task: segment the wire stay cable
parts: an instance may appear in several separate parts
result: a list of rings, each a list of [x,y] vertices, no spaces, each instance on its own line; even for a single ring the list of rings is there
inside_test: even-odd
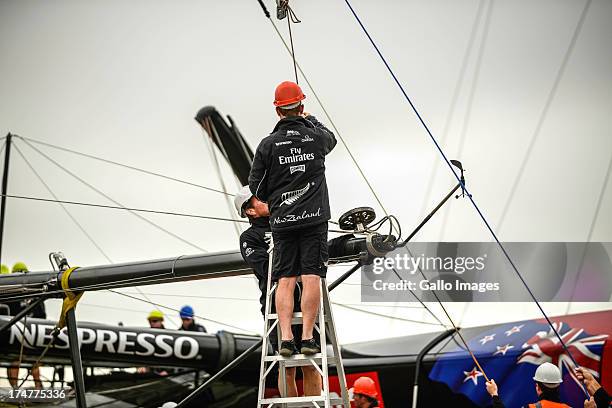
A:
[[[479,81],[481,68],[489,34],[492,13],[494,6],[494,0],[488,0],[488,7],[483,25],[483,30],[476,59],[476,65],[474,70],[468,97],[467,105],[459,138],[459,143],[456,158],[462,160],[464,150],[468,132],[472,116],[472,112],[477,88]],[[450,207],[446,207],[443,211],[443,218],[440,233],[440,240],[444,239],[450,215]]]
[[[576,290],[580,281],[580,277],[584,264],[589,244],[591,241],[597,220],[599,216],[602,205],[606,192],[612,170],[612,156],[611,154],[606,173],[602,185],[595,209],[591,222],[584,247],[581,256],[576,277],[573,286],[570,298],[567,306],[566,313],[568,315],[571,307],[571,302],[574,298]]]
[[[131,295],[126,294],[112,289],[108,289],[108,291],[122,296],[136,300],[156,306],[162,308],[174,311],[178,313],[181,310],[170,307],[154,302],[148,301],[144,299]],[[202,320],[207,321],[221,325],[227,327],[240,330],[247,333],[258,335],[249,330],[244,329],[234,325],[226,323],[216,320],[194,314],[194,316]]]
[[[36,177],[62,209],[75,225],[91,243],[110,264],[112,261],[105,251],[101,247],[86,230],[83,226],[72,214],[67,208],[65,204],[59,200],[57,196],[48,184],[44,180],[25,156],[22,152],[17,143],[16,142],[13,146],[29,168]]]
[[[497,227],[497,231],[501,231],[506,219],[509,210],[519,185],[524,175],[528,163],[537,140],[541,133],[542,128],[553,102],[569,61],[573,52],[591,4],[593,0],[586,0],[579,18],[565,53],[563,57],[554,79],[553,84],[548,94],[541,113],[539,117],[521,163],[519,167],[518,172],[513,182],[505,205],[502,211]]]
[[[83,234],[101,254],[109,263],[113,264],[114,262],[102,248],[93,238],[76,218],[68,209],[65,204],[58,202],[58,203],[62,209],[71,220]],[[58,198],[54,192],[25,156],[21,151],[17,144],[15,142],[14,146],[18,153],[30,169],[49,193],[56,201]],[[136,289],[145,299],[150,300],[142,291],[141,287],[135,286]],[[170,318],[171,321],[175,324],[174,320]]]
[[[382,61],[406,100],[424,128],[450,170],[465,192],[467,197],[494,239],[515,273],[524,286],[560,342],[568,356],[577,367],[578,365],[556,328],[542,307],[540,303],[520,272],[504,246],[498,238],[495,232],[481,210],[455,170],[449,160],[421,115],[392,69],[352,6],[349,0],[344,0],[345,3]],[[584,392],[588,394],[585,388]]]
[[[139,212],[155,214],[176,216],[201,219],[209,220],[233,222],[248,223],[248,221],[240,220],[236,220],[229,218],[202,215],[167,211],[144,209],[130,207],[106,205],[102,204],[90,203],[66,200],[47,199],[47,198],[6,194],[5,197],[10,198],[45,202],[58,203],[107,209],[114,209],[135,212]]]
[[[229,215],[232,219],[236,219],[232,198],[230,196],[227,192],[227,188],[225,183],[216,151],[211,137],[214,137],[219,146],[223,146],[211,122],[210,118],[206,118],[202,124],[202,125],[207,127],[206,131],[207,131],[212,135],[209,137],[205,134],[203,136],[208,147],[210,157],[212,157],[218,180],[221,185],[223,192],[227,194],[224,200],[227,206]],[[236,221],[233,225],[238,238],[240,240],[241,231],[239,225]],[[227,158],[227,154],[223,148],[222,152]],[[202,133],[205,133],[203,129]]]
[[[49,156],[34,146],[26,140],[22,139],[23,142],[63,171],[68,174],[93,191],[102,196],[116,205],[125,209],[133,215],[138,218],[159,230],[191,247],[203,252],[208,252],[205,249],[185,239],[163,227],[141,215],[136,212],[129,209],[122,204],[92,185],[76,174],[66,168]]]
[[[447,112],[440,140],[440,144],[444,144],[448,136],[450,125],[455,114],[457,102],[464,82],[468,64],[474,45],[479,25],[482,17],[483,7],[486,0],[479,0],[478,7],[474,19],[466,48],[463,57],[459,73],[453,92],[448,112]],[[425,216],[427,214],[435,179],[437,175],[438,169],[437,163],[433,162],[427,185],[427,189],[425,193],[420,212],[421,216]]]
[[[422,321],[404,318],[370,311],[359,308],[345,304],[336,302],[330,302],[333,304],[349,310],[351,310],[366,314],[384,318],[412,323],[427,325],[439,326],[441,324],[439,323]]]
[[[14,137],[34,143],[62,151],[70,153],[109,164],[128,169],[145,174],[154,176],[179,183],[222,194],[229,194],[220,190],[174,177],[169,176],[156,172],[121,163],[89,154],[63,147],[41,141],[31,138],[17,135],[13,135]]]

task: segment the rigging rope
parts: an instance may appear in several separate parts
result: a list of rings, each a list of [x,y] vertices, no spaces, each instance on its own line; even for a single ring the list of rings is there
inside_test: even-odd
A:
[[[548,95],[542,111],[537,123],[521,164],[517,175],[512,185],[507,202],[503,209],[498,225],[497,230],[500,231],[506,219],[507,214],[530,157],[536,142],[539,136],[545,120],[564,74],[569,60],[572,54],[576,43],[583,26],[589,8],[593,0],[586,0],[585,4],[563,58],[554,80],[553,85]]]
[[[116,294],[136,300],[166,309],[174,311],[178,313],[180,310],[160,304],[155,302],[147,301],[147,300],[130,295],[110,289],[108,291]],[[220,321],[204,317],[194,314],[194,316],[202,320],[212,322],[223,326],[232,328],[240,330],[246,333],[257,335],[251,331],[239,327],[234,325],[221,322]]]
[[[101,247],[97,243],[93,238],[85,229],[82,225],[68,210],[64,204],[58,198],[54,192],[50,187],[44,180],[41,175],[37,172],[33,166],[23,153],[16,143],[13,146],[26,164],[38,179],[48,192],[61,207],[64,211],[77,227],[94,246],[103,256],[109,263],[113,263],[109,257]]]
[[[410,98],[404,89],[400,82],[359,17],[348,0],[344,0],[352,14],[374,48],[406,100],[409,104],[449,168],[466,193],[466,195],[496,242],[507,260],[535,303],[560,342],[568,356],[577,367],[579,366],[570,352],[562,338],[520,272],[504,246],[499,239],[482,212],[458,175],[444,152]]]
[[[382,317],[390,319],[402,321],[419,324],[437,326],[442,324],[440,323],[428,322],[404,318],[365,310],[345,304],[340,303],[336,302],[331,302],[332,304],[351,310],[375,316]]]
[[[468,97],[467,106],[459,139],[459,144],[456,156],[457,159],[462,160],[465,143],[470,122],[472,115],[472,110],[477,87],[479,80],[483,57],[488,38],[491,19],[494,4],[494,0],[488,0],[489,5],[483,25],[483,30],[476,59],[476,66],[473,73],[472,81]],[[445,235],[450,213],[450,207],[446,207],[444,211],[442,224],[440,232],[440,240],[443,240]]]
[[[112,264],[114,263],[112,260],[101,247],[85,229],[79,221],[72,214],[66,207],[63,203],[59,202],[59,200],[55,193],[36,170],[30,162],[21,151],[15,142],[14,146],[18,153],[24,161],[48,192],[58,203],[64,211],[77,227],[94,246],[102,255],[108,262]],[[140,292],[145,299],[150,300],[142,291],[140,287],[136,286],[136,290]],[[172,322],[176,324],[173,319],[169,318]]]
[[[444,145],[449,132],[450,125],[455,113],[457,103],[466,73],[470,55],[471,55],[482,14],[484,4],[486,0],[479,0],[478,7],[472,26],[467,46],[464,53],[459,75],[455,84],[449,108],[445,120],[440,141]],[[427,189],[422,203],[420,212],[421,216],[425,216],[428,212],[428,207],[430,204],[431,195],[438,170],[437,162],[434,162],[429,176],[429,180],[427,184]]]
[[[569,313],[571,306],[571,302],[574,298],[577,287],[580,280],[579,278],[583,268],[589,244],[591,240],[602,205],[610,178],[612,170],[612,155],[611,155],[606,173],[597,202],[596,206],[587,237],[578,267],[577,275],[573,284],[570,300],[567,305],[566,314]]]
[[[293,39],[291,27],[291,23],[298,23],[302,22],[298,19],[293,10],[289,5],[289,1],[285,0],[285,6],[287,10],[288,14],[287,18],[289,37],[290,35],[291,52],[293,63],[294,72],[297,85],[299,80],[297,71],[297,67]]]
[[[220,190],[209,187],[188,181],[165,175],[155,172],[139,168],[129,165],[117,162],[99,157],[85,153],[80,152],[63,147],[44,142],[34,139],[17,135],[13,135],[13,136],[22,140],[27,141],[55,149],[73,154],[95,160],[105,163],[128,169],[145,174],[154,176],[179,183],[222,194],[234,196]]]
[[[41,151],[26,140],[22,139],[23,142],[42,156],[59,168],[93,191],[102,196],[116,205],[125,208],[125,206],[108,195],[95,187],[65,167],[60,164],[52,158]],[[162,227],[156,223],[128,209],[131,214],[168,235],[202,252],[208,252],[203,248],[198,246]]]
[[[5,197],[18,199],[65,204],[108,209],[124,210],[131,212],[139,212],[164,215],[168,215],[202,219],[233,222],[248,223],[248,221],[242,220],[236,220],[229,218],[209,216],[194,214],[165,211],[135,208],[131,207],[106,205],[64,200],[49,199],[38,197],[14,195],[10,194],[6,194]],[[203,252],[208,252],[204,250]]]

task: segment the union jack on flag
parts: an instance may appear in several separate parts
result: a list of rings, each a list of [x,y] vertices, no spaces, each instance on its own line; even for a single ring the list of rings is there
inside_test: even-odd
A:
[[[574,374],[575,365],[569,355],[580,365],[599,377],[604,346],[609,336],[601,333],[589,333],[581,327],[573,327],[557,318],[553,325],[567,347],[567,352],[550,326],[542,321],[526,321],[495,326],[480,332],[468,341],[469,347],[476,355],[484,371],[489,378],[495,379],[499,387],[500,396],[507,408],[519,408],[537,400],[533,378],[536,368],[545,361],[559,366],[564,380],[561,390],[563,401],[573,406],[583,406],[584,396],[581,385]],[[432,380],[444,382],[455,392],[464,394],[481,407],[490,405],[491,399],[485,388],[485,379],[483,373],[478,370],[469,354],[459,348],[455,348],[438,359],[430,374]]]

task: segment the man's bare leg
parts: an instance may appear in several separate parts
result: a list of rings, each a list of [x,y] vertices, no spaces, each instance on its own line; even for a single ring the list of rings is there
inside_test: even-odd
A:
[[[8,380],[12,388],[17,388],[18,384],[19,368],[17,361],[11,365],[11,366],[7,368],[7,374]]]
[[[297,280],[297,277],[285,277],[279,279],[275,295],[276,310],[279,318],[279,323],[281,334],[281,341],[293,340],[293,335],[291,322],[294,308],[294,292]]]
[[[42,384],[40,374],[40,366],[36,365],[34,365],[31,370],[35,385],[35,388],[40,389],[42,389]]]
[[[301,307],[303,319],[303,325],[302,340],[313,339],[313,333],[314,325],[320,303],[320,277],[316,275],[301,275],[302,280],[303,290],[301,301]]]
[[[286,375],[287,395],[283,397],[298,397],[298,392],[296,382],[296,370],[295,366],[290,368],[286,368]],[[278,382],[278,387],[279,393],[282,388],[280,372],[279,371]]]
[[[317,396],[321,395],[322,384],[322,380],[320,375],[314,367],[309,366],[302,367],[303,378],[304,392],[304,396]]]

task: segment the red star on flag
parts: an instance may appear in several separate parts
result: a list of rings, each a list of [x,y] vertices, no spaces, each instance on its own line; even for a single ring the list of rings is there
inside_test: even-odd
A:
[[[497,347],[497,351],[493,353],[493,355],[497,355],[500,354],[505,355],[507,351],[515,347],[507,343],[507,345],[503,346],[495,346]]]
[[[478,377],[483,376],[483,372],[478,371],[476,367],[475,367],[469,372],[464,371],[464,375],[466,376],[463,382],[467,382],[468,380],[472,380],[475,386],[478,385]]]
[[[495,334],[491,334],[493,335],[487,335],[478,341],[482,344],[480,345],[483,345],[489,342],[494,340],[495,336]]]
[[[512,334],[519,333],[524,326],[525,325],[518,325],[520,326],[515,326],[513,327],[509,330],[505,332],[506,334],[506,336],[511,336]]]

